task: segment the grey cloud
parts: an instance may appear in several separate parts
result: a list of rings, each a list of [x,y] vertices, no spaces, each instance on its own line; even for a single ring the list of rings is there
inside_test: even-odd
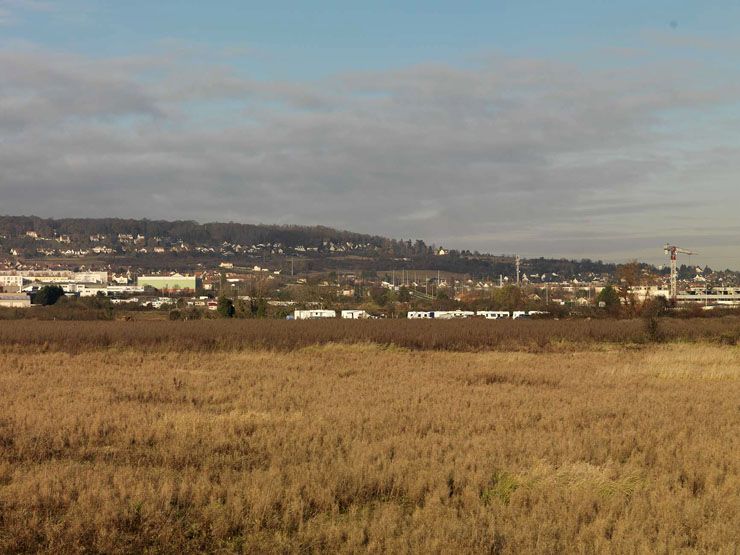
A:
[[[5,127],[17,129],[35,125],[47,126],[60,124],[69,119],[113,118],[125,116],[152,116],[161,114],[156,99],[147,95],[145,87],[128,72],[128,67],[66,55],[53,54],[37,51],[0,50],[0,119],[0,128]]]
[[[35,50],[0,51],[0,212],[61,216],[127,216],[322,224],[405,237],[420,237],[459,247],[495,251],[557,254],[558,236],[568,250],[588,219],[600,219],[608,237],[599,239],[606,250],[631,237],[628,227],[656,236],[668,229],[667,209],[688,213],[702,200],[690,192],[684,201],[669,198],[674,180],[688,185],[701,170],[711,177],[738,170],[732,149],[685,153],[658,127],[668,110],[693,111],[732,102],[737,84],[672,76],[671,68],[657,67],[641,72],[594,71],[538,60],[489,59],[480,66],[461,68],[429,64],[394,71],[345,74],[315,82],[265,82],[243,74],[226,65],[194,66],[174,55],[147,58],[98,60]],[[717,186],[735,203],[740,199],[722,180]],[[599,238],[582,243],[597,257]],[[726,164],[720,173],[705,163]],[[702,211],[712,209],[712,202],[704,199]]]

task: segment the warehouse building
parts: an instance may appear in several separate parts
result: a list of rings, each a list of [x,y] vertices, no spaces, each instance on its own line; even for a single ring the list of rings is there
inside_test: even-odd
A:
[[[31,300],[29,296],[23,293],[0,293],[0,307],[11,308],[27,308],[31,306]]]
[[[163,275],[141,276],[137,278],[137,287],[149,287],[164,292],[183,292],[188,291],[193,292],[197,290],[198,286],[198,279],[194,276],[186,276],[179,274]]]

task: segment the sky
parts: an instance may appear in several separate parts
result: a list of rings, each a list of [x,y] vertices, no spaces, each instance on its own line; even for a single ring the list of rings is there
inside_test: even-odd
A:
[[[700,253],[681,262],[740,270],[740,3],[733,1],[459,1],[287,2],[152,0],[0,0],[0,214],[51,217],[122,217],[322,225],[491,253],[665,263],[663,246],[667,241]]]

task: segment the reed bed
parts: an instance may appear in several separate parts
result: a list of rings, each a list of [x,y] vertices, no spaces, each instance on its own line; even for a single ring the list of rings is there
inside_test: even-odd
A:
[[[234,350],[259,348],[286,351],[314,345],[370,343],[395,346],[413,350],[477,351],[482,350],[523,350],[538,351],[593,344],[642,344],[655,340],[655,333],[649,333],[643,320],[538,320],[504,321],[469,320],[445,321],[414,321],[390,319],[364,321],[332,320],[300,321],[266,320],[210,320],[177,322],[165,321],[105,321],[83,322],[41,321],[0,321],[0,349],[30,348],[74,353],[94,348],[134,348],[147,351],[203,351]],[[711,341],[736,344],[740,335],[740,319],[735,317],[711,319],[660,319],[660,339],[666,341]]]
[[[211,327],[183,325],[138,329],[133,326],[75,327],[65,333],[74,339],[90,334],[131,346],[150,333],[149,347],[168,345],[166,353],[132,348],[71,352],[8,351],[0,357],[0,553],[585,553],[736,553],[740,540],[740,411],[740,348],[696,343],[564,352],[454,352],[395,349],[369,344],[312,346],[297,350],[177,351],[181,336],[204,330],[220,333],[287,329],[335,340],[341,328],[379,334],[392,323],[276,325],[220,323]],[[4,342],[25,332],[34,340],[48,334],[61,343],[63,327],[3,331]],[[431,323],[417,329],[481,332],[477,325]],[[508,329],[553,331],[553,323],[527,322]],[[635,331],[628,322],[619,324],[628,340]]]

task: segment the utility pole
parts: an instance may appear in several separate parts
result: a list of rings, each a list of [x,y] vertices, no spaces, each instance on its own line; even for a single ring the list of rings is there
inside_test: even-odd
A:
[[[516,283],[517,287],[520,287],[520,266],[521,260],[519,256],[520,255],[516,255],[515,261],[516,267]]]

